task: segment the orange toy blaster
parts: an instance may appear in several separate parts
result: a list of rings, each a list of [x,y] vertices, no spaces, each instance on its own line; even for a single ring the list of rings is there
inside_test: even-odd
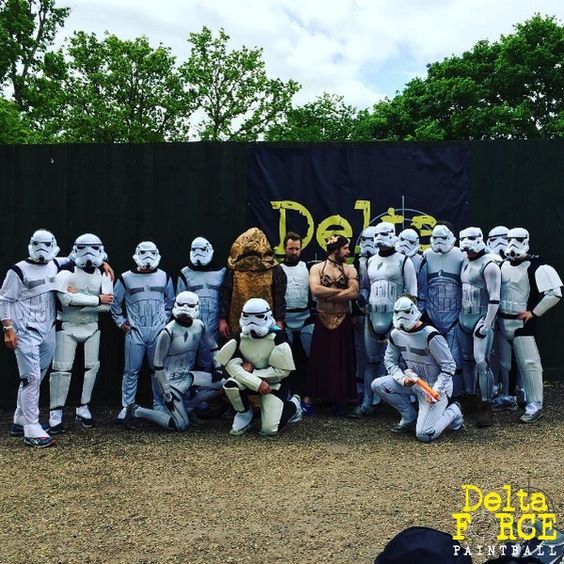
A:
[[[436,401],[438,401],[441,395],[435,390],[425,381],[414,373],[410,368],[404,371],[406,375],[413,380],[415,380],[415,385],[417,385],[424,391],[432,398]]]

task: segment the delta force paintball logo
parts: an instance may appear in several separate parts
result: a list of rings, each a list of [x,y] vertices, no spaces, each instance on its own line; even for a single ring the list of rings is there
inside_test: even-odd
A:
[[[454,547],[454,553],[475,557],[510,556],[534,556],[541,562],[564,563],[564,535],[556,528],[557,518],[552,501],[547,493],[530,485],[524,488],[511,484],[505,484],[498,490],[487,491],[473,484],[462,484],[463,500],[460,510],[452,513],[454,528],[453,540],[461,544]]]

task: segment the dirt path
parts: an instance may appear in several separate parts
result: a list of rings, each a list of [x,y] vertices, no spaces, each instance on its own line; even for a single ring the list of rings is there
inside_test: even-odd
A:
[[[464,434],[449,433],[434,444],[418,444],[412,436],[396,436],[388,431],[395,418],[391,411],[366,420],[335,419],[323,414],[294,426],[275,440],[263,439],[254,432],[239,438],[228,436],[229,421],[216,420],[178,436],[148,427],[131,432],[112,426],[110,411],[103,413],[104,425],[92,431],[76,429],[61,437],[57,448],[38,451],[22,447],[20,440],[7,436],[10,413],[0,412],[0,563],[71,562],[89,563],[218,562],[371,562],[389,539],[409,525],[427,525],[453,533],[452,513],[462,507],[462,483],[473,483],[485,490],[499,490],[505,482],[526,486],[528,481],[550,494],[561,526],[564,518],[562,469],[564,426],[564,384],[547,386],[546,418],[534,425],[516,424],[516,414],[498,414],[496,427],[480,431],[471,425]]]

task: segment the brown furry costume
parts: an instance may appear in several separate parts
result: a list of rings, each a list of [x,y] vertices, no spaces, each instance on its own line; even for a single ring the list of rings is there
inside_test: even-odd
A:
[[[263,298],[270,304],[276,321],[284,320],[285,314],[286,276],[276,260],[271,247],[264,233],[259,228],[251,228],[239,236],[232,245],[229,257],[227,261],[228,271],[225,277],[221,294],[221,317],[227,320],[232,334],[239,334],[239,320],[242,308],[246,301],[252,298]]]

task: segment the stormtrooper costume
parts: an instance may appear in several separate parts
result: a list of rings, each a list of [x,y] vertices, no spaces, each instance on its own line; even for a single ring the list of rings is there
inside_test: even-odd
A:
[[[76,410],[76,418],[85,428],[93,427],[94,423],[89,407],[93,390],[100,364],[99,359],[100,332],[98,324],[98,313],[109,311],[111,299],[101,298],[113,295],[113,286],[110,276],[99,269],[107,257],[101,240],[94,234],[84,234],[76,239],[70,256],[71,262],[56,275],[54,284],[61,307],[57,320],[56,347],[53,368],[50,378],[50,415],[49,422],[52,434],[64,432],[63,419],[63,409],[66,403],[71,380],[71,374],[78,342],[84,344],[84,358],[85,370],[80,405]]]
[[[252,298],[244,304],[240,319],[241,334],[238,340],[232,339],[219,350],[215,358],[229,376],[223,387],[226,394],[236,412],[230,433],[238,436],[249,430],[253,417],[253,410],[249,402],[249,393],[260,393],[261,423],[260,435],[273,436],[288,424],[301,419],[301,404],[299,396],[295,395],[288,401],[288,388],[284,380],[295,368],[290,347],[286,340],[286,333],[277,328],[268,302],[259,298]]]
[[[459,340],[462,352],[462,362],[464,385],[464,392],[473,396],[476,392],[476,385],[479,381],[482,402],[476,421],[477,426],[482,427],[493,425],[490,403],[493,397],[494,379],[489,363],[489,359],[493,342],[493,327],[499,306],[501,277],[500,269],[494,257],[487,252],[481,229],[476,227],[469,227],[460,232],[460,248],[469,255],[463,261],[461,273],[462,291],[462,304],[459,320]]]
[[[129,428],[135,428],[134,420],[141,418],[151,421],[168,430],[182,432],[190,426],[193,408],[203,399],[189,399],[191,386],[199,386],[213,388],[221,390],[221,371],[215,370],[210,342],[203,321],[197,319],[199,304],[197,294],[184,291],[177,295],[172,312],[173,318],[160,333],[157,341],[154,359],[155,374],[161,388],[165,411],[144,408],[132,403],[127,407],[124,425]]]
[[[494,379],[494,396],[496,396],[492,402],[492,410],[504,410],[508,408],[504,399],[502,390],[504,385],[501,379],[500,352],[500,341],[498,324],[494,324],[494,332],[492,348],[490,355],[490,365]],[[487,246],[488,252],[493,255],[500,266],[505,257],[505,248],[507,245],[507,234],[509,230],[506,226],[501,225],[493,228],[488,232]],[[516,406],[511,403],[511,408],[516,410]],[[523,383],[519,381],[519,388]]]
[[[353,301],[353,316],[357,319],[353,326],[356,366],[356,379],[357,393],[359,398],[364,396],[364,384],[366,369],[366,348],[365,343],[366,319],[364,303],[361,297],[355,304]],[[359,241],[360,249],[360,253],[358,257],[356,266],[359,277],[359,287],[362,287],[362,282],[367,276],[367,270],[368,260],[378,252],[374,240],[376,229],[376,225],[372,225],[365,228],[361,233]],[[357,410],[354,410],[350,415],[354,417]]]
[[[127,406],[135,402],[139,376],[145,354],[152,373],[151,380],[153,395],[153,408],[164,409],[161,399],[160,387],[154,376],[154,366],[153,362],[158,335],[171,318],[171,313],[175,298],[175,294],[172,281],[168,274],[158,268],[161,258],[158,248],[153,242],[145,241],[137,245],[133,259],[138,267],[121,274],[114,288],[114,298],[111,308],[112,317],[117,326],[126,328],[125,341],[125,363],[122,381],[122,409],[118,415],[118,422],[122,422],[125,417]]]
[[[459,248],[455,247],[455,236],[446,225],[441,224],[434,227],[430,238],[431,248],[426,250],[423,255],[423,261],[418,279],[418,307],[421,312],[426,314],[432,324],[441,334],[446,339],[456,364],[456,372],[453,378],[453,397],[457,398],[462,395],[463,384],[461,371],[462,357],[458,341],[457,332],[458,321],[461,309],[462,289],[460,274],[465,255]]]
[[[200,318],[209,332],[213,335],[215,341],[219,342],[219,316],[220,310],[219,295],[226,268],[218,268],[212,262],[214,250],[210,242],[202,237],[196,237],[191,244],[189,265],[182,268],[177,283],[177,292],[189,291],[198,294],[200,301]]]
[[[414,229],[408,228],[401,231],[396,242],[395,247],[397,251],[405,256],[410,258],[414,266],[416,274],[417,276],[420,271],[423,260],[423,256],[419,253],[420,247],[419,236]]]
[[[509,372],[511,365],[511,352],[514,352],[517,365],[522,376],[525,390],[526,410],[520,421],[528,424],[542,418],[543,400],[543,369],[535,338],[537,318],[542,316],[551,308],[558,303],[562,296],[562,281],[553,267],[541,263],[539,259],[529,254],[529,232],[522,228],[515,228],[508,231],[508,244],[505,251],[506,259],[501,266],[501,295],[498,324],[500,329],[501,347],[501,365],[505,393],[508,394]],[[533,317],[526,321],[518,317],[525,312],[530,312]]]
[[[385,364],[388,375],[376,379],[373,383],[374,392],[400,412],[402,418],[399,423],[391,429],[395,432],[403,432],[415,429],[417,439],[423,442],[430,442],[438,438],[447,427],[459,431],[463,426],[463,418],[459,403],[448,404],[453,389],[452,378],[455,368],[455,363],[445,339],[434,327],[418,322],[421,314],[411,298],[401,297],[395,303],[393,317],[393,327],[385,357]],[[425,392],[417,385],[409,386],[409,379],[415,375],[422,379],[440,394],[438,401],[429,402]],[[410,401],[411,394],[416,394],[419,405],[418,413]],[[402,361],[407,365],[407,370],[401,369]]]
[[[61,264],[55,259],[59,249],[53,234],[45,230],[38,230],[32,235],[28,248],[30,258],[17,262],[7,273],[0,292],[0,312],[5,334],[15,330],[17,341],[15,352],[20,380],[17,397],[17,406],[13,417],[12,436],[23,436],[25,445],[36,447],[47,447],[53,445],[54,441],[38,422],[40,384],[48,369],[55,351],[55,326],[56,312],[54,292],[54,280]]]
[[[365,374],[364,395],[362,404],[350,414],[357,417],[370,414],[374,411],[373,405],[379,403],[380,398],[374,395],[371,385],[376,377],[385,374],[384,357],[392,324],[395,301],[404,294],[417,295],[417,280],[415,270],[411,259],[395,250],[396,237],[394,224],[383,222],[376,226],[374,241],[379,253],[368,259],[367,272],[361,288],[362,301],[366,303],[365,343],[367,358]]]

